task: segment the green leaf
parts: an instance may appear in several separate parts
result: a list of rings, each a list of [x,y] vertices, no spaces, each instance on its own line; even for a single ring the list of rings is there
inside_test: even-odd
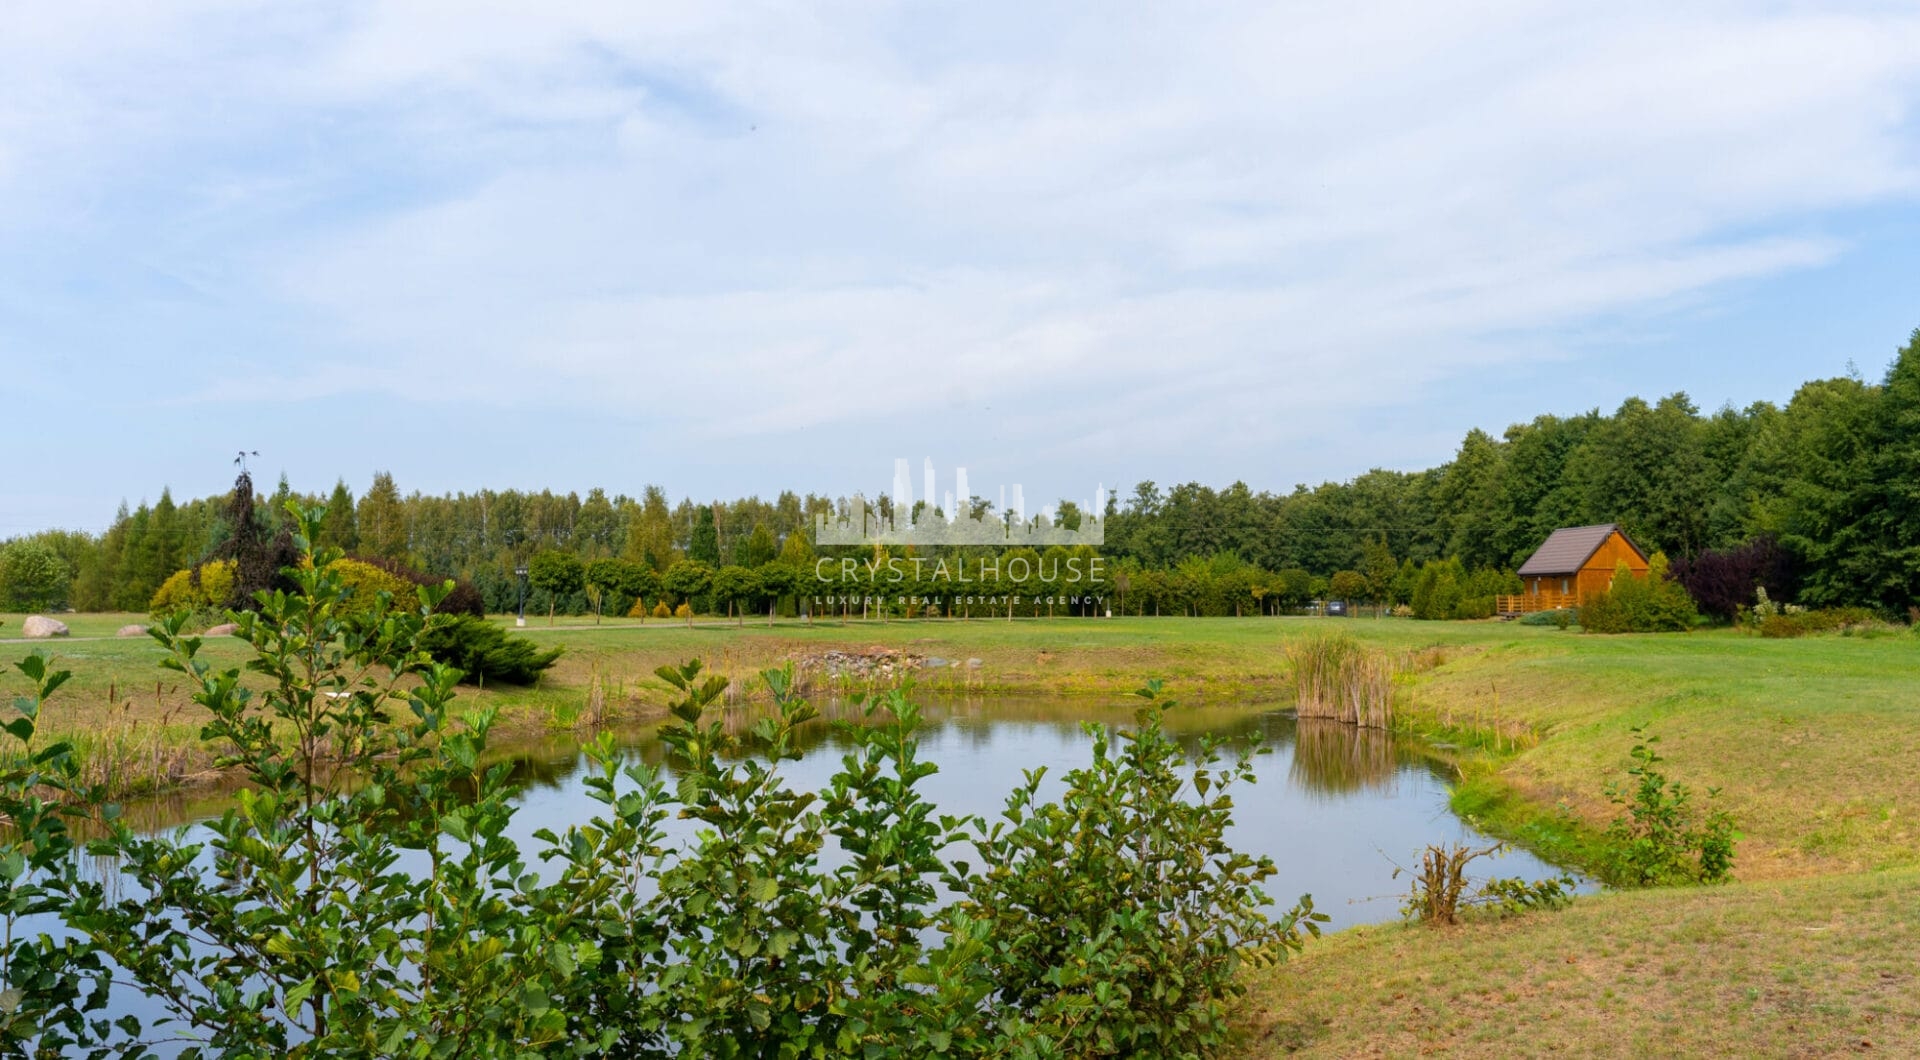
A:
[[[762,904],[771,903],[778,894],[779,885],[777,880],[771,877],[762,876],[757,878],[750,884],[749,895],[754,901]]]
[[[316,988],[317,982],[316,977],[309,977],[284,993],[282,1006],[290,1013],[310,998]]]

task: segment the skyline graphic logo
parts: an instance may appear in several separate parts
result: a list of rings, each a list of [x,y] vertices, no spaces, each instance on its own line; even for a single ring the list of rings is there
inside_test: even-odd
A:
[[[977,503],[970,491],[965,467],[955,468],[953,487],[944,492],[944,501],[936,506],[937,478],[931,458],[924,461],[924,494],[917,514],[908,459],[896,458],[890,512],[868,505],[863,495],[854,497],[844,517],[815,516],[814,523],[816,545],[947,545],[996,547],[1101,545],[1104,541],[1105,486],[1098,485],[1091,504],[1082,506],[1077,527],[1065,526],[1050,509],[1029,515],[1021,484],[1012,484],[1010,504],[1006,485],[1000,488],[998,505]]]

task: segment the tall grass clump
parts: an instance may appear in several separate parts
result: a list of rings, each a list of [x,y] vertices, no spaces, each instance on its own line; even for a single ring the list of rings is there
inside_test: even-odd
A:
[[[1285,650],[1291,670],[1299,718],[1330,719],[1371,728],[1390,728],[1392,724],[1392,696],[1394,667],[1386,654],[1363,647],[1347,634],[1309,636],[1289,643]]]

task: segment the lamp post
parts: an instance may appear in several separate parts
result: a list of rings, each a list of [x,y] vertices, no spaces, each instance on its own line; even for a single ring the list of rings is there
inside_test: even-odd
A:
[[[525,627],[524,606],[529,568],[523,564],[514,569],[519,581],[518,607],[517,612],[516,627]]]

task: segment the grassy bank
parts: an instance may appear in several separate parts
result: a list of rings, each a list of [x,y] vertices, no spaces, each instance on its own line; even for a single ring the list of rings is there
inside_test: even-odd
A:
[[[1417,926],[1358,928],[1321,940],[1290,964],[1256,974],[1242,1016],[1244,1057],[1304,1056],[1829,1056],[1843,1054],[1920,1055],[1920,975],[1912,956],[1920,941],[1920,871],[1902,870],[1812,879],[1589,896],[1563,911],[1440,929]]]

